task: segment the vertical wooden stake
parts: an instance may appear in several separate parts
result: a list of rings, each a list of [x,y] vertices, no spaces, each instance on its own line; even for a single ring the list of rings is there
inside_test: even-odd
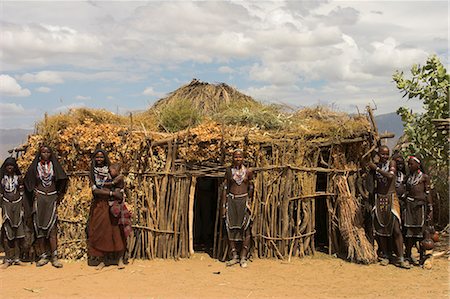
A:
[[[194,214],[194,202],[195,196],[196,182],[197,178],[193,175],[191,182],[189,196],[189,217],[188,221],[189,231],[189,254],[192,256],[194,253],[194,244],[193,240],[194,240],[193,234]]]

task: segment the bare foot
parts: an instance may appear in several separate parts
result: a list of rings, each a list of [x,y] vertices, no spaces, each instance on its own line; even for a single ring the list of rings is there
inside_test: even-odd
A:
[[[100,270],[104,268],[105,266],[104,262],[101,262],[96,268],[96,270]]]
[[[45,257],[41,257],[39,261],[36,264],[37,267],[41,267],[45,265],[49,262],[49,259]]]
[[[1,269],[7,269],[10,265],[11,267],[12,263],[8,261],[5,260],[1,267]]]
[[[118,262],[118,269],[121,270],[119,269],[124,269],[125,267],[124,263],[123,262],[123,258],[120,258]]]
[[[241,258],[240,263],[240,267],[245,268],[249,267],[248,266],[247,259],[245,258]]]
[[[233,257],[232,259],[226,262],[226,265],[227,267],[232,266],[239,263],[240,261],[239,262],[239,257]]]
[[[433,259],[432,257],[428,257],[424,262],[423,264],[423,268],[429,270],[431,270],[433,265]]]
[[[62,268],[63,266],[63,264],[55,257],[53,257],[51,261],[51,264],[56,268]]]
[[[381,258],[380,263],[380,265],[385,266],[387,266],[389,263],[389,259],[387,258]]]

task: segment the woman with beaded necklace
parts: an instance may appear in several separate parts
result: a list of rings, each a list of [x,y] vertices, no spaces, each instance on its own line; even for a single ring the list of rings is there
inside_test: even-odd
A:
[[[43,266],[50,261],[53,266],[57,268],[63,268],[62,263],[58,260],[57,243],[57,207],[64,196],[67,189],[68,177],[57,159],[48,146],[44,145],[40,148],[33,161],[29,167],[25,176],[24,180],[26,191],[33,195],[29,197],[33,199],[33,221],[36,239],[35,244],[40,255],[36,266]],[[48,251],[50,247],[50,254]]]
[[[91,205],[88,228],[88,253],[90,257],[98,258],[99,262],[96,270],[101,270],[105,265],[105,257],[109,255],[114,255],[119,258],[118,265],[119,269],[123,269],[123,253],[125,249],[125,245],[118,221],[118,218],[111,215],[108,201],[113,198],[119,201],[123,201],[123,196],[122,192],[113,190],[103,185],[107,182],[111,182],[111,176],[109,172],[110,162],[108,158],[107,152],[101,149],[98,149],[94,152],[91,164],[90,176],[93,196],[93,200]]]
[[[3,163],[0,170],[0,178],[1,182],[0,187],[0,205],[2,208],[2,216],[3,220],[1,233],[5,250],[5,259],[2,268],[4,269],[14,264],[19,265],[20,261],[17,248],[22,250],[25,236],[24,219],[24,188],[20,170],[19,169],[15,159],[9,156]]]

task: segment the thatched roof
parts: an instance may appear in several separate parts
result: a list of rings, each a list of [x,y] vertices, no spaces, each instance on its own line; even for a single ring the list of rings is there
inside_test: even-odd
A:
[[[234,88],[224,83],[214,84],[200,81],[194,78],[191,82],[177,89],[169,94],[168,96],[157,101],[152,108],[161,109],[165,106],[181,100],[187,100],[192,103],[193,107],[203,115],[210,115],[218,112],[221,107],[232,104],[235,102],[239,102],[242,104],[253,104],[257,102],[254,99],[240,92]]]

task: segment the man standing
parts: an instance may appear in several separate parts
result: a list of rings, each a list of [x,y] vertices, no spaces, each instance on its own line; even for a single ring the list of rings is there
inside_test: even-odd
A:
[[[409,264],[403,259],[403,239],[400,227],[400,208],[398,199],[395,188],[396,175],[397,171],[395,160],[389,160],[389,148],[384,145],[379,147],[378,153],[379,157],[379,164],[369,162],[368,166],[375,171],[375,205],[373,210],[374,226],[374,230],[379,239],[379,245],[383,255],[380,260],[381,265],[388,265],[390,253],[388,243],[393,240],[395,250],[398,258],[398,266],[408,269],[410,268]]]
[[[423,234],[425,226],[425,222],[430,222],[432,218],[432,201],[430,193],[430,181],[428,176],[420,170],[420,160],[414,156],[410,156],[408,162],[410,172],[406,182],[406,193],[407,195],[405,204],[404,225],[406,229],[405,240],[406,251],[405,252],[406,258],[410,260],[415,265],[419,265],[419,262],[412,256],[411,251],[414,244],[415,243],[422,240],[424,236]],[[420,259],[423,263],[425,249],[424,251],[421,244],[419,249],[420,255]]]
[[[242,268],[248,267],[247,258],[251,242],[251,220],[250,201],[253,195],[253,172],[243,165],[243,151],[237,148],[233,153],[233,163],[232,167],[227,168],[225,176],[226,181],[225,186],[226,196],[222,200],[222,217],[225,218],[227,233],[232,255],[232,259],[226,263],[228,267],[239,263]],[[240,253],[238,253],[237,242],[242,242]]]

